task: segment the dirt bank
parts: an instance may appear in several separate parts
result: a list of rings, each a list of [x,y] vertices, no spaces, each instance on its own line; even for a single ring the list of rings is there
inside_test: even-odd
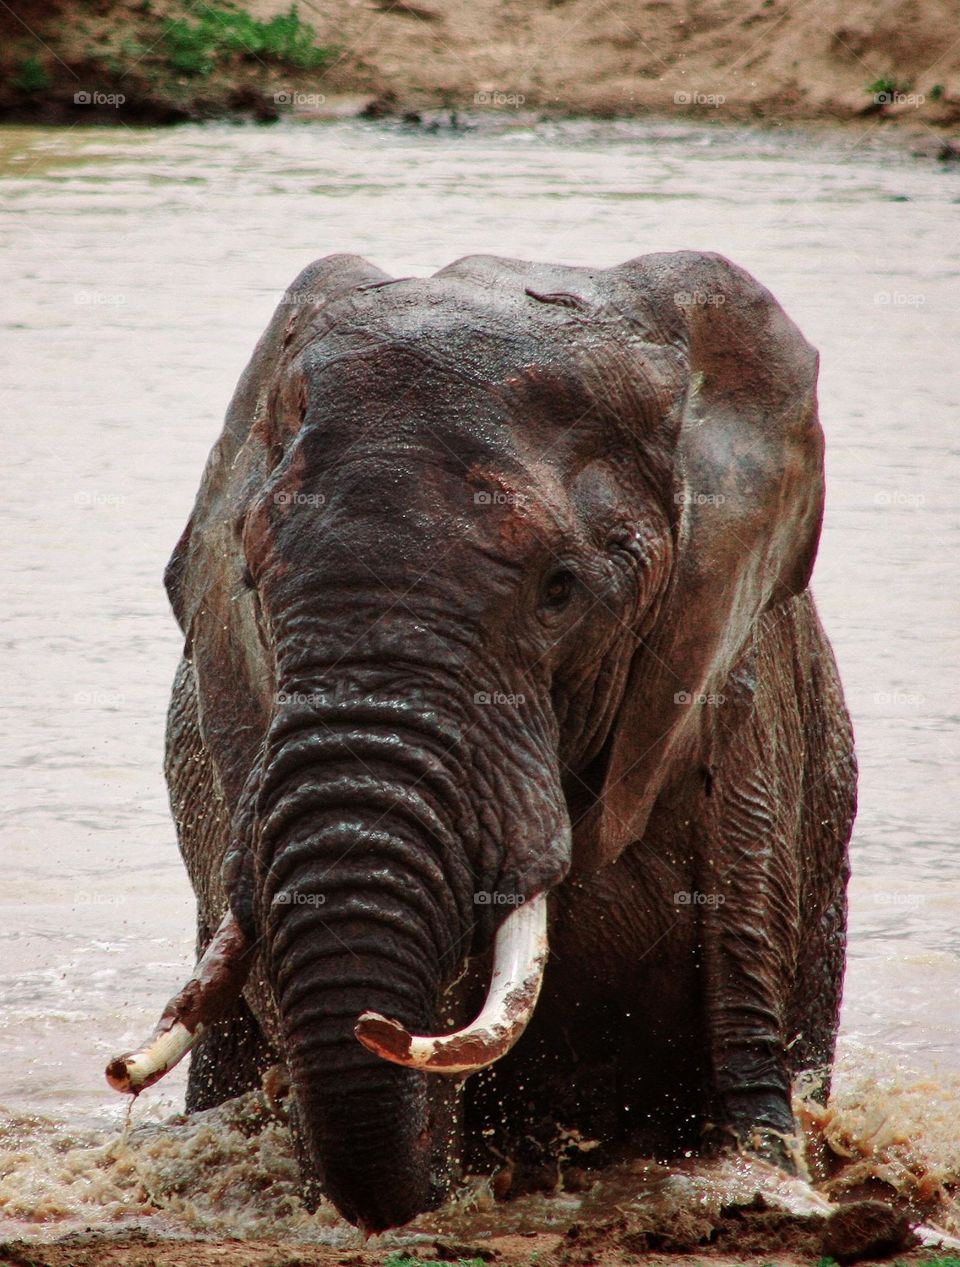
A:
[[[428,1267],[482,1267],[489,1262],[498,1267],[625,1267],[633,1262],[648,1267],[820,1267],[820,1257],[774,1250],[773,1255],[750,1253],[697,1255],[624,1253],[613,1243],[609,1247],[595,1246],[588,1252],[574,1256],[554,1237],[537,1236],[502,1238],[488,1243],[482,1251],[489,1257],[463,1257],[461,1250],[473,1254],[475,1247],[452,1247],[458,1258],[438,1257],[434,1247],[421,1247],[414,1251],[353,1250],[307,1247],[290,1241],[246,1242],[239,1241],[191,1242],[188,1248],[176,1242],[161,1242],[148,1238],[124,1238],[109,1244],[98,1238],[79,1239],[70,1245],[41,1245],[23,1243],[0,1245],[0,1267],[186,1267],[273,1267]],[[956,1267],[960,1260],[929,1251],[897,1255],[895,1267]],[[890,1259],[864,1259],[865,1267],[873,1263],[885,1263],[889,1267]]]
[[[410,113],[439,110],[671,116],[698,115],[718,122],[832,120],[886,128],[945,129],[960,122],[960,43],[953,0],[647,0],[435,0],[303,0],[293,16],[286,0],[248,0],[244,9],[223,0],[19,0],[0,7],[0,118],[124,123],[238,116],[270,120],[290,111],[309,116],[341,112]]]
[[[804,1220],[767,1208],[760,1199],[755,1208],[733,1207],[708,1222],[692,1213],[669,1232],[653,1232],[650,1220],[626,1215],[573,1225],[564,1234],[533,1232],[462,1241],[448,1237],[403,1248],[379,1246],[376,1236],[362,1246],[358,1233],[355,1245],[323,1246],[280,1240],[193,1240],[188,1242],[157,1239],[146,1232],[77,1234],[55,1243],[19,1241],[0,1244],[0,1267],[182,1267],[188,1256],[191,1267],[345,1267],[483,1267],[487,1263],[502,1267],[617,1267],[641,1261],[649,1267],[671,1267],[699,1262],[715,1267],[788,1267],[835,1262],[884,1262],[896,1255],[898,1264],[935,1264],[939,1267],[956,1267],[960,1260],[930,1249],[915,1250],[916,1237],[882,1213],[877,1223],[878,1205],[863,1205],[857,1211],[858,1233],[851,1239],[848,1227],[830,1240],[829,1222]]]
[[[957,1267],[960,1261],[941,1250],[911,1249],[911,1235],[888,1225],[871,1240],[832,1243],[820,1227],[808,1228],[780,1212],[739,1209],[714,1225],[712,1240],[705,1244],[692,1216],[670,1236],[657,1236],[625,1215],[600,1223],[574,1225],[564,1234],[533,1232],[462,1242],[449,1238],[420,1242],[410,1248],[378,1247],[376,1236],[361,1248],[358,1234],[356,1246],[321,1246],[281,1240],[160,1240],[146,1233],[115,1235],[104,1233],[75,1235],[53,1244],[22,1241],[0,1244],[0,1267],[182,1267],[188,1260],[191,1267],[380,1267],[483,1267],[488,1263],[500,1267],[617,1267],[642,1262],[647,1267],[770,1267],[822,1267],[839,1262],[882,1263],[896,1255],[897,1267],[922,1263],[934,1267]]]

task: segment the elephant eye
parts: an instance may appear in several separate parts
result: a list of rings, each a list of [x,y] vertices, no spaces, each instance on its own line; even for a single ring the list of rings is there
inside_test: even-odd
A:
[[[244,589],[249,590],[253,590],[256,588],[256,584],[253,575],[249,566],[245,566],[243,570],[241,579]]]
[[[637,529],[619,528],[609,538],[608,547],[613,552],[625,553],[634,557],[639,553],[640,539],[640,534]]]
[[[541,602],[543,607],[551,611],[560,610],[567,605],[572,595],[575,583],[575,578],[572,572],[566,569],[560,569],[549,575],[545,583],[542,593]]]

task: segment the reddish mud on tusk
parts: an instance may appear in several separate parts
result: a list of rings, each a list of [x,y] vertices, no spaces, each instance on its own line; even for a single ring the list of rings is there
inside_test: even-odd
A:
[[[524,1031],[535,1009],[548,954],[546,894],[541,894],[513,911],[496,934],[492,977],[484,1006],[477,1018],[465,1028],[443,1036],[413,1036],[397,1022],[373,1012],[362,1013],[353,1032],[367,1049],[391,1062],[428,1072],[465,1075],[494,1063],[509,1051]]]
[[[218,1019],[241,992],[252,961],[251,946],[229,909],[195,968],[192,978],[168,1003],[155,1029],[148,1040],[133,1052],[114,1058],[106,1068],[106,1080],[116,1091],[134,1095],[158,1081],[183,1058],[201,1035],[205,1026]]]

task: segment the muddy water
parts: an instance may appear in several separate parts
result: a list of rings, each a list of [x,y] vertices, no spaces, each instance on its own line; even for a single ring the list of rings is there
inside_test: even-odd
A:
[[[192,961],[192,899],[176,853],[160,770],[164,702],[180,646],[160,585],[161,569],[182,526],[231,389],[284,286],[309,259],[333,251],[359,251],[386,269],[421,274],[473,250],[606,265],[645,251],[689,247],[723,251],[765,280],[822,352],[822,411],[828,438],[829,505],[814,589],[840,661],[858,731],[863,799],[854,848],[850,957],[834,1135],[879,1151],[890,1175],[959,1173],[960,879],[955,868],[957,727],[955,559],[960,545],[958,494],[960,175],[862,143],[735,130],[582,124],[486,127],[432,134],[348,123],[252,129],[0,131],[0,228],[5,364],[3,387],[5,590],[3,641],[4,882],[0,895],[0,1212],[47,1235],[96,1220],[163,1219],[171,1230],[251,1233],[278,1216],[306,1236],[331,1220],[309,1221],[296,1204],[284,1127],[271,1121],[255,1138],[226,1121],[157,1126],[180,1105],[182,1071],[138,1103],[129,1141],[119,1140],[125,1109],[101,1078],[107,1056],[143,1035]]]

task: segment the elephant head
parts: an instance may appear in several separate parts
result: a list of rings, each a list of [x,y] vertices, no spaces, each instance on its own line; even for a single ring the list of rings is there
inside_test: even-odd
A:
[[[605,271],[470,256],[425,279],[393,279],[356,257],[333,256],[311,265],[289,289],[240,384],[166,579],[198,685],[201,731],[235,822],[224,874],[233,919],[263,957],[295,1092],[304,1147],[338,1209],[369,1230],[404,1222],[439,1197],[446,1146],[427,1091],[435,1070],[468,1072],[496,1057],[518,1036],[536,993],[546,895],[573,869],[600,868],[640,836],[655,800],[703,749],[700,700],[736,666],[759,614],[806,588],[822,513],[822,441],[815,405],[816,355],[763,286],[718,255],[650,254]],[[482,1021],[443,1044],[428,1037],[470,1019],[441,1012],[445,989],[497,941],[497,977]]]

